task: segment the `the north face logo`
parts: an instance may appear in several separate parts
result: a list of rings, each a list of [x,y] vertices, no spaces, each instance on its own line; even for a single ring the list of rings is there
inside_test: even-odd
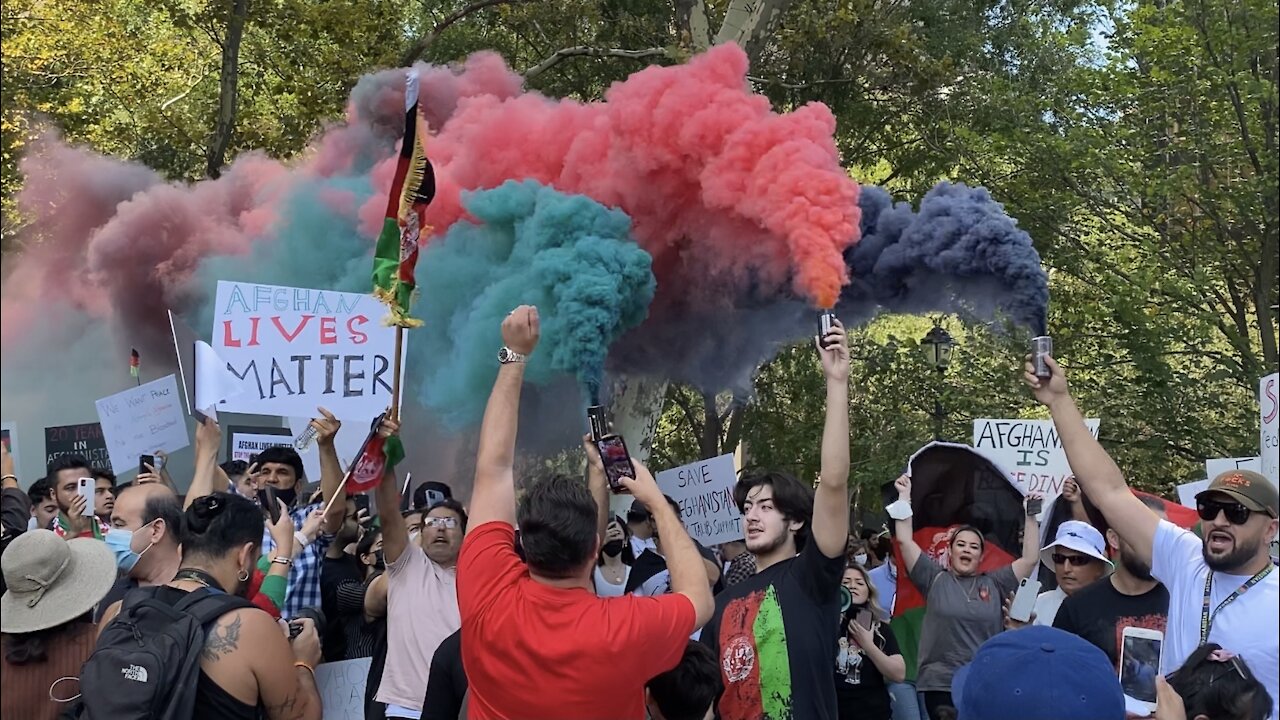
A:
[[[147,670],[143,667],[135,665],[131,665],[121,670],[123,677],[128,680],[144,683],[148,682],[148,675]]]
[[[1244,488],[1251,486],[1251,481],[1242,474],[1237,473],[1224,477],[1221,484]]]

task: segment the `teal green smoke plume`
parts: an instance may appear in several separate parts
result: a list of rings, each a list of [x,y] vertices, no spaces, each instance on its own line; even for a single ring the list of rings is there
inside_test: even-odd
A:
[[[462,194],[464,207],[477,222],[460,222],[428,246],[419,262],[419,286],[423,293],[416,307],[425,323],[423,329],[414,331],[410,343],[411,373],[425,372],[420,388],[423,401],[455,428],[479,420],[496,374],[501,320],[515,307],[524,303],[538,306],[542,337],[526,371],[526,381],[542,385],[562,374],[576,375],[589,399],[597,393],[610,343],[644,320],[656,288],[649,255],[631,240],[631,219],[621,210],[608,208],[583,195],[567,195],[532,181],[509,181],[494,189]]]

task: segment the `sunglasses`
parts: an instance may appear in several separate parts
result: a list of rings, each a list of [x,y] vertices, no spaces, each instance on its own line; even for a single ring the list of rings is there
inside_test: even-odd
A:
[[[424,522],[424,526],[431,527],[437,527],[449,529],[457,528],[457,518],[447,517],[433,517],[431,518],[426,518]]]
[[[1085,555],[1078,555],[1070,556],[1058,553],[1054,553],[1051,557],[1055,565],[1069,564],[1076,567],[1082,567],[1096,559]]]
[[[1200,518],[1204,521],[1214,521],[1220,512],[1224,514],[1228,522],[1235,525],[1242,525],[1247,522],[1253,511],[1238,502],[1228,502],[1208,500],[1197,501],[1197,511]]]

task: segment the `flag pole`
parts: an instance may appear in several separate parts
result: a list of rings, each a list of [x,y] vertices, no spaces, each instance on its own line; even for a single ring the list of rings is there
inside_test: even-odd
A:
[[[389,418],[399,423],[402,365],[402,355],[405,327],[397,325],[395,336],[392,392],[393,396],[392,403],[389,413]]]

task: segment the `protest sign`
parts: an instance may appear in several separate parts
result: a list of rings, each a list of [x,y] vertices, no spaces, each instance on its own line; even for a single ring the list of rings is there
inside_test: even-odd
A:
[[[176,376],[170,375],[99,400],[95,403],[112,466],[121,472],[138,467],[139,456],[160,451],[172,453],[189,445],[184,408]]]
[[[1177,486],[1177,490],[1180,504],[1189,508],[1197,508],[1195,496],[1206,489],[1211,481],[1207,479],[1181,484]]]
[[[0,441],[12,458],[15,469],[21,468],[17,439],[16,424],[10,421],[3,421],[0,425]],[[20,474],[21,470],[15,470]]]
[[[91,469],[112,471],[112,467],[101,425],[97,422],[74,425],[50,427],[44,429],[45,443],[46,466],[56,458],[66,455],[79,455],[89,462]]]
[[[364,699],[367,679],[371,664],[371,657],[349,660],[323,663],[315,667],[315,684],[321,695],[323,710],[323,720],[362,720],[365,716]]]
[[[662,491],[676,501],[681,509],[681,518],[691,537],[707,547],[744,538],[744,532],[741,515],[733,498],[733,488],[737,480],[733,453],[659,472],[655,479]]]
[[[288,428],[257,426],[228,426],[226,431],[227,435],[227,443],[226,458],[230,461],[240,460],[249,463],[252,456],[260,453],[269,447],[284,446],[292,446],[293,437]]]
[[[1260,467],[1259,472],[1269,479],[1274,485],[1280,485],[1280,374],[1274,373],[1261,379],[1259,386],[1260,418],[1261,422],[1260,435]]]
[[[1037,492],[1044,496],[1046,506],[1061,493],[1063,484],[1071,472],[1056,429],[1051,420],[1003,419],[979,419],[974,421],[973,447],[1007,473],[1011,481],[1025,493]],[[1086,419],[1085,423],[1092,435],[1097,438],[1100,421],[1096,419]]]
[[[1247,470],[1261,473],[1261,466],[1260,457],[1219,458],[1211,458],[1205,460],[1206,474],[1206,480],[1210,481],[1221,473],[1231,470]]]
[[[220,411],[282,416],[312,416],[323,405],[341,419],[369,420],[383,412],[391,403],[395,330],[377,322],[386,309],[370,295],[236,282],[219,281],[212,333],[213,349],[240,381],[241,392],[217,404]]]
[[[343,423],[336,436],[334,442],[340,465],[345,471],[356,458],[369,432],[373,416],[366,420],[352,419]],[[313,442],[309,449],[301,454],[308,482],[316,482],[320,481],[319,454],[317,444]],[[288,421],[290,431],[295,438],[301,434],[311,421],[311,417],[290,417]]]

